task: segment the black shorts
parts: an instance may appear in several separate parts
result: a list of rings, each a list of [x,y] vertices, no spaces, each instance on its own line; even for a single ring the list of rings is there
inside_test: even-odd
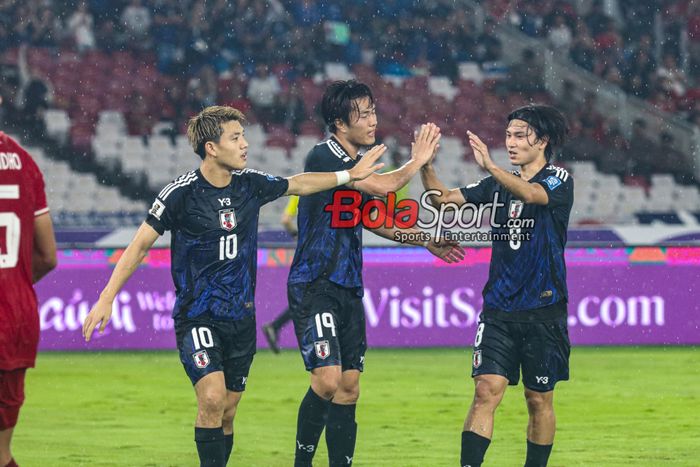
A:
[[[224,372],[226,388],[231,391],[240,392],[244,391],[250,369],[256,349],[256,325],[254,316],[235,321],[214,320],[207,315],[192,318],[175,319],[175,327],[177,344],[181,361],[187,374],[194,385],[203,377],[213,372],[220,371]]]
[[[363,371],[365,353],[367,348],[364,309],[361,296],[357,289],[345,288],[325,279],[319,279],[311,283],[288,285],[288,298],[298,343],[305,366],[308,371],[319,367],[340,365],[343,371],[352,369]]]
[[[569,365],[570,345],[567,327],[566,304],[554,305],[563,308],[563,313],[556,313],[560,316],[542,320],[522,321],[503,320],[503,312],[482,312],[474,343],[472,363],[472,377],[487,374],[496,374],[506,377],[511,385],[517,385],[522,367],[523,385],[529,389],[540,392],[547,392],[553,390],[557,382],[569,380]]]

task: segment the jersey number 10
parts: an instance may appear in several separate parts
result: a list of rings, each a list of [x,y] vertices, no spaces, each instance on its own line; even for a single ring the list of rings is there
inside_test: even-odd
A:
[[[219,244],[219,259],[221,260],[230,259],[228,260],[234,259],[237,255],[237,234],[233,234],[228,236],[221,236]]]
[[[21,226],[20,219],[14,212],[0,212],[0,228],[5,228],[5,244],[6,252],[0,248],[0,269],[9,268],[13,268],[17,265],[19,253],[20,233]],[[0,199],[19,199],[19,185],[0,185]]]

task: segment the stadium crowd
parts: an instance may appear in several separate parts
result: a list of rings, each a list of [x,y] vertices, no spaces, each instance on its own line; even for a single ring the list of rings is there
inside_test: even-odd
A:
[[[600,0],[593,0],[585,14],[578,15],[573,1],[498,0],[481,2],[488,16],[482,23],[474,12],[451,0],[388,0],[371,5],[335,0],[216,0],[130,0],[126,1],[0,0],[0,56],[6,64],[1,92],[17,112],[4,111],[32,124],[40,121],[41,112],[49,106],[68,109],[72,122],[71,139],[77,146],[88,147],[99,109],[110,108],[123,111],[131,134],[149,134],[159,119],[171,122],[174,132],[180,132],[188,116],[213,102],[232,104],[260,123],[284,146],[300,133],[318,134],[321,130],[314,118],[319,86],[311,79],[323,72],[326,63],[341,62],[379,91],[383,135],[405,132],[422,117],[440,118],[447,130],[462,131],[464,124],[453,116],[486,107],[489,115],[501,115],[504,109],[532,100],[551,102],[536,71],[535,54],[524,53],[522,63],[508,67],[502,59],[503,45],[495,30],[498,24],[511,24],[532,37],[540,38],[557,53],[663,109],[700,124],[700,89],[695,87],[700,63],[700,8],[687,0],[664,0],[660,8],[650,8],[652,2],[618,1],[619,16],[608,17]],[[691,163],[686,157],[654,159],[634,153],[635,137],[626,140],[617,126],[586,106],[577,106],[567,99],[560,100],[572,125],[573,138],[569,153],[580,160],[593,160],[605,169],[629,176],[644,176],[657,171],[687,174]],[[487,106],[468,104],[475,92],[459,80],[459,63],[477,63],[487,80],[482,85]],[[428,76],[448,76],[460,92],[453,102],[417,90]],[[380,83],[380,75],[408,78],[399,89]],[[15,71],[20,45],[28,48],[25,70]],[[660,43],[649,33],[657,20],[663,32]],[[661,151],[670,136],[665,134],[651,145]]]

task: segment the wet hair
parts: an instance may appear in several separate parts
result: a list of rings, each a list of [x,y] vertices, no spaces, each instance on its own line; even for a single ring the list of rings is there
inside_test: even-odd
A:
[[[370,88],[365,84],[352,79],[345,81],[335,81],[327,87],[324,93],[321,104],[321,112],[324,122],[332,134],[337,132],[336,120],[340,120],[350,125],[350,116],[353,111],[359,112],[357,100],[367,97],[372,105],[374,102],[374,98]]]
[[[232,107],[224,106],[210,106],[203,109],[199,114],[189,119],[187,127],[187,137],[195,153],[199,155],[202,160],[205,160],[206,152],[204,146],[208,141],[219,142],[223,133],[223,124],[232,121],[238,121],[242,124],[246,120],[244,114],[240,111]]]
[[[548,144],[545,146],[545,156],[548,163],[556,152],[564,143],[569,130],[566,120],[562,113],[554,107],[543,105],[531,104],[519,108],[511,112],[507,118],[508,123],[515,119],[525,121],[534,132],[536,137],[536,141],[541,141],[546,138]]]

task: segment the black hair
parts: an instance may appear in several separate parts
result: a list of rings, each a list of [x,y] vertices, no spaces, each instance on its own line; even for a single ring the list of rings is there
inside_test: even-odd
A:
[[[353,110],[358,111],[356,99],[369,98],[371,104],[374,104],[374,98],[370,88],[365,84],[352,79],[345,81],[335,81],[327,87],[324,93],[321,104],[321,112],[324,122],[331,133],[337,132],[336,120],[340,120],[350,125],[350,116]]]
[[[560,148],[564,143],[569,130],[566,120],[562,113],[554,107],[543,105],[531,104],[519,108],[511,112],[507,118],[508,123],[515,119],[525,121],[533,130],[538,142],[546,137],[548,145],[545,148],[545,156],[548,163],[555,153],[555,149]]]

